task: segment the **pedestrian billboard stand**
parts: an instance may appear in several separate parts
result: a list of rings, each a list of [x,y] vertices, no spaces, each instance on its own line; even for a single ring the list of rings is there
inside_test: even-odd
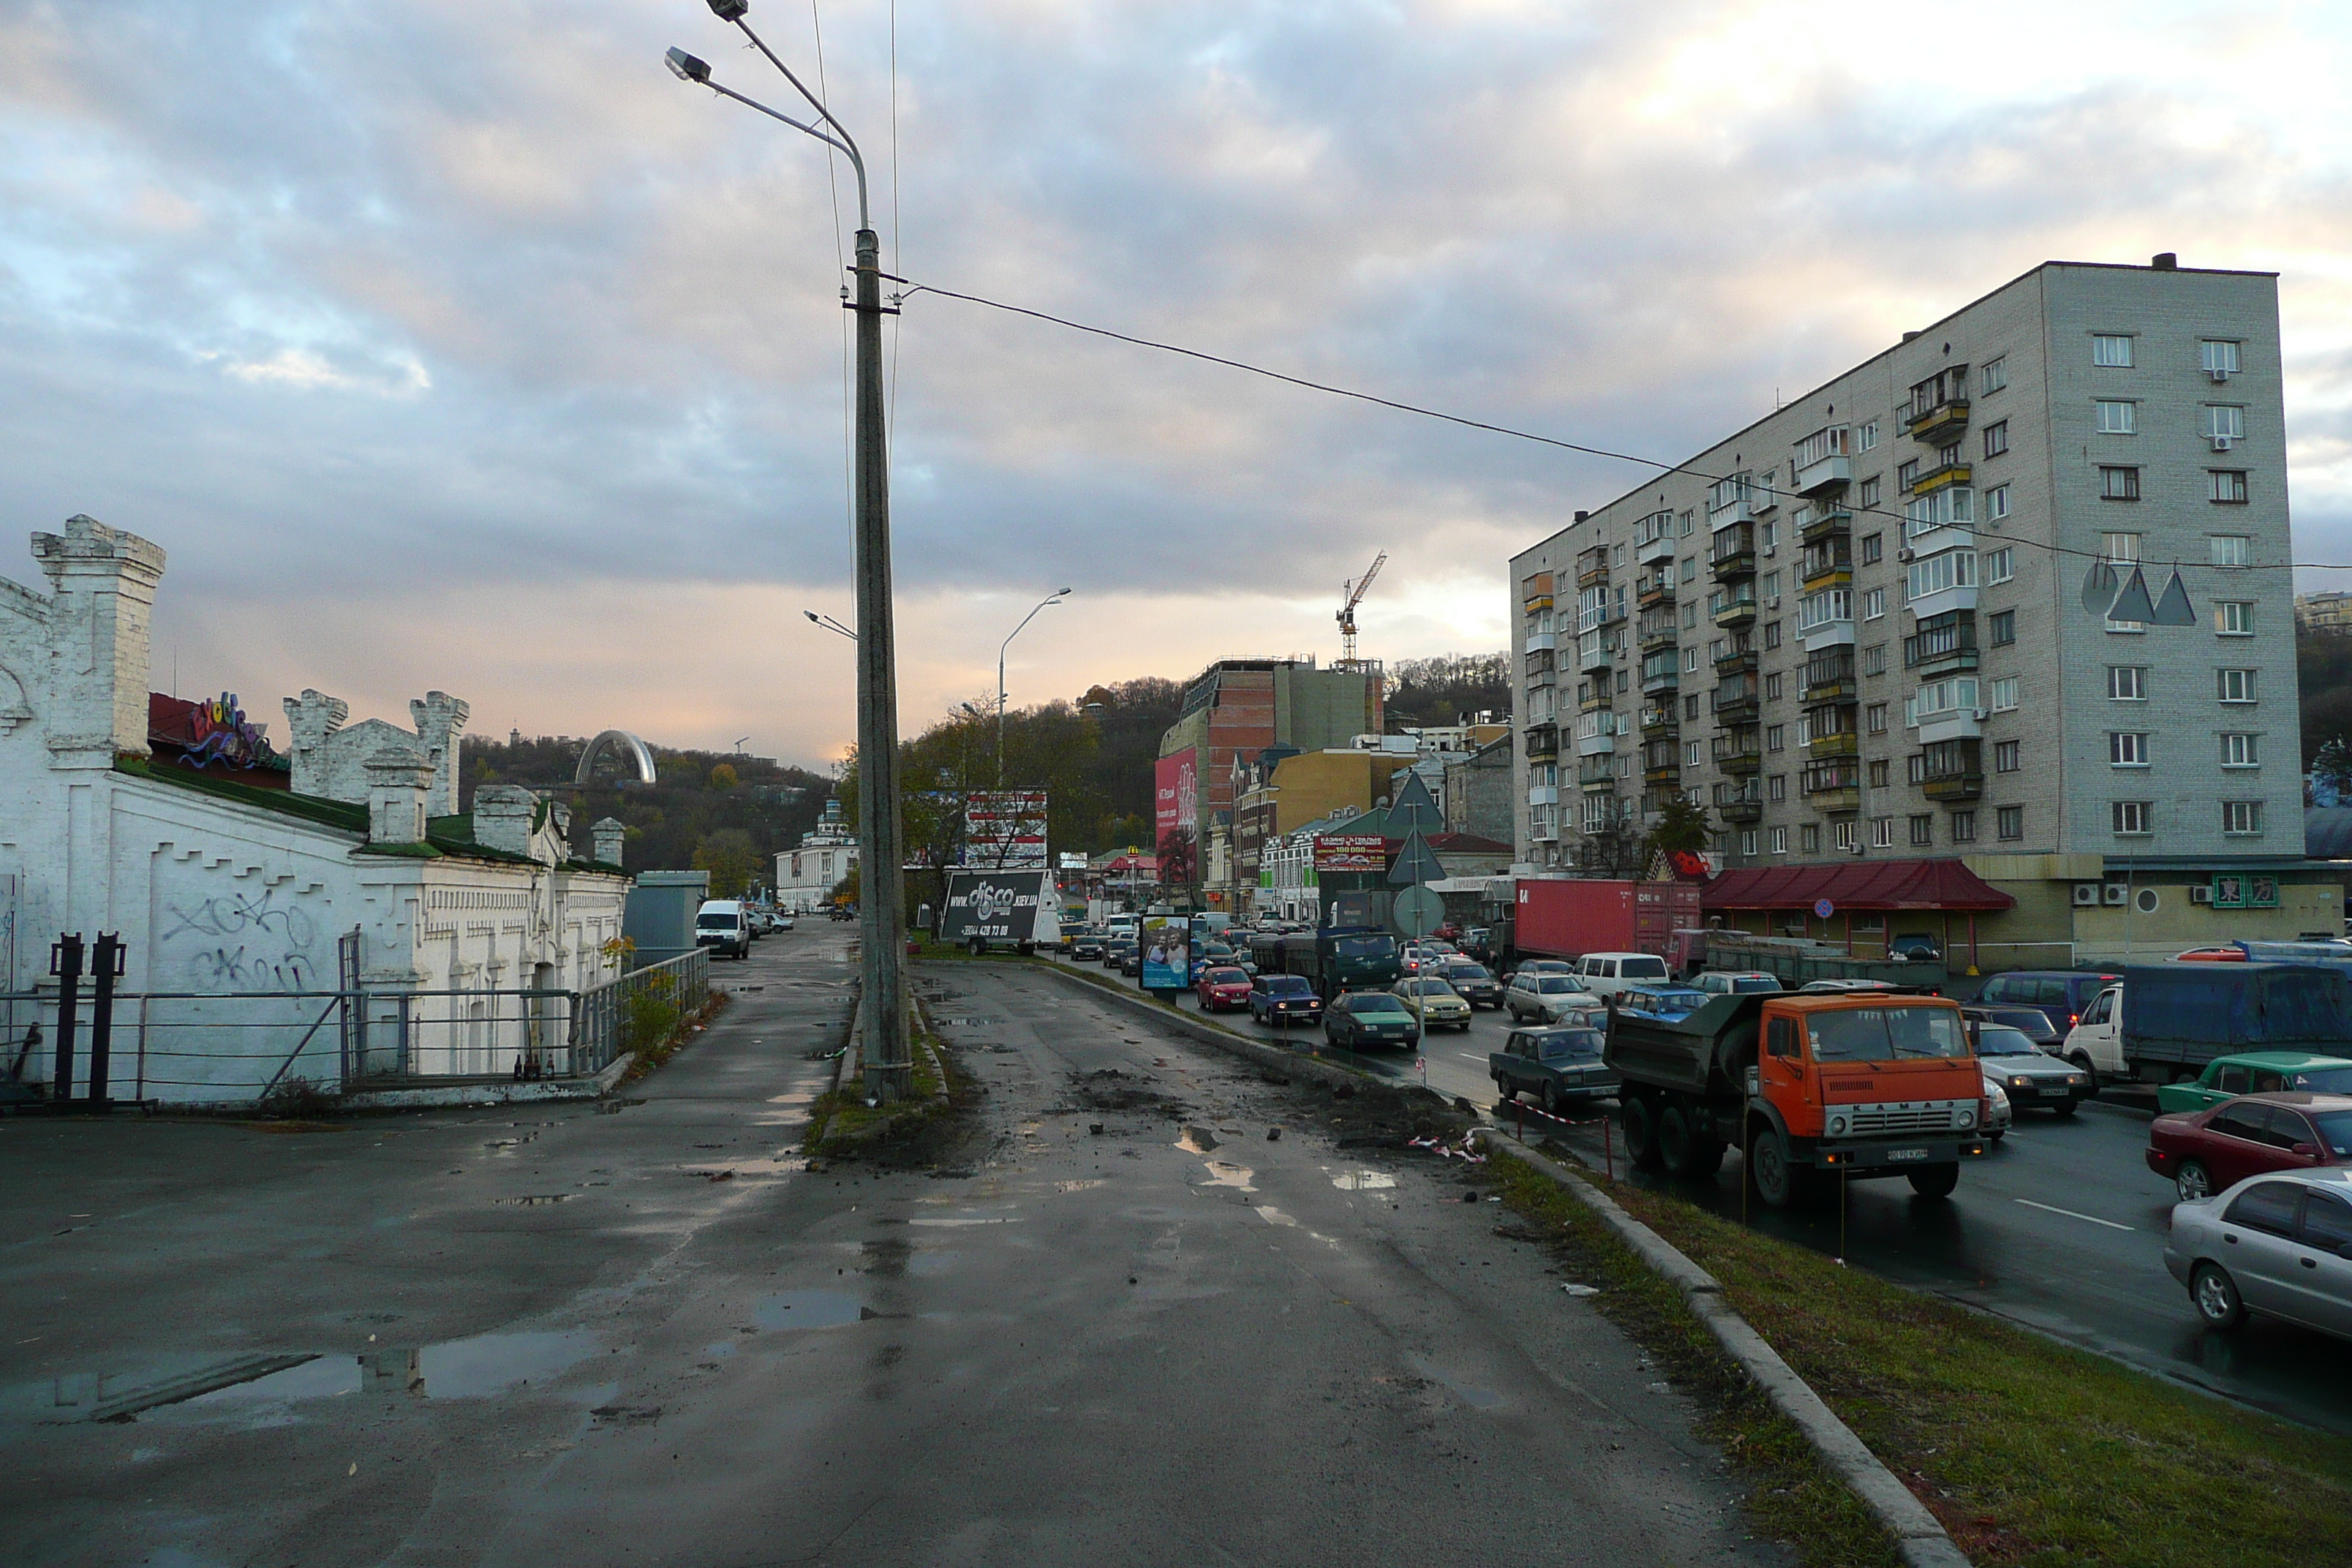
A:
[[[1190,920],[1182,916],[1150,916],[1140,922],[1139,939],[1142,952],[1140,984],[1145,991],[1185,990],[1190,984]]]

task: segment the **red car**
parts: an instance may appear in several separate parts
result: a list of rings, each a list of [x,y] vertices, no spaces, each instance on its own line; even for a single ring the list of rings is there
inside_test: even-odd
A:
[[[2241,1096],[2203,1110],[2159,1115],[2153,1121],[2146,1159],[2149,1169],[2174,1181],[2181,1200],[2188,1203],[2222,1192],[2244,1178],[2276,1171],[2352,1164],[2352,1095],[2304,1092],[2270,1092]]]
[[[1250,977],[1240,967],[1214,966],[1204,970],[1194,987],[1202,1010],[1205,1012],[1244,1009],[1249,1005],[1252,986]]]

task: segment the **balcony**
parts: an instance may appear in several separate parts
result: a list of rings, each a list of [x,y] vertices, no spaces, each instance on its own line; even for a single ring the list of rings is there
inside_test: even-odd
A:
[[[1551,651],[1556,647],[1557,635],[1554,631],[1529,632],[1525,638],[1524,651],[1530,653]]]
[[[1752,646],[1734,646],[1715,658],[1714,668],[1717,676],[1726,678],[1744,674],[1751,674],[1758,669],[1759,656]]]
[[[1967,426],[1971,407],[1967,396],[1948,396],[1940,401],[1916,410],[1906,421],[1906,432],[1920,441],[1939,445],[1948,443]]]
[[[1580,672],[1587,673],[1607,669],[1612,661],[1615,650],[1613,639],[1599,632],[1586,633],[1579,638],[1576,667]]]
[[[1921,621],[1917,632],[1903,638],[1903,662],[1905,669],[1916,671],[1923,678],[1971,671],[1979,668],[1979,655],[1973,610],[1950,611]]]
[[[1577,754],[1582,757],[1602,756],[1613,753],[1615,738],[1613,726],[1610,729],[1580,734],[1575,738],[1574,744]]]
[[[1610,710],[1613,703],[1612,681],[1605,679],[1586,685],[1577,701],[1580,715]]]
[[[1678,760],[1643,769],[1643,779],[1645,784],[1657,784],[1679,783],[1681,765]]]
[[[1735,826],[1752,826],[1759,822],[1763,814],[1763,804],[1759,799],[1743,796],[1720,807],[1718,814],[1725,823]]]
[[[1589,790],[1602,790],[1613,788],[1616,778],[1613,759],[1606,756],[1587,759],[1580,764],[1577,782],[1580,787]]]
[[[1815,734],[1806,744],[1806,754],[1811,759],[1851,758],[1858,755],[1858,734],[1853,731],[1847,730],[1825,734]],[[1852,710],[1844,710],[1850,716]]]
[[[1646,697],[1654,697],[1661,694],[1677,692],[1679,684],[1679,674],[1676,669],[1670,668],[1660,671],[1645,671],[1641,681],[1642,693]]]
[[[1670,608],[1663,612],[1644,611],[1637,624],[1638,645],[1644,654],[1674,647],[1677,642],[1678,629],[1676,619]]]
[[[1559,726],[1553,723],[1529,725],[1525,731],[1525,754],[1531,759],[1551,758],[1558,754],[1559,738]]]
[[[1760,715],[1759,695],[1754,677],[1750,676],[1741,680],[1719,686],[1710,694],[1709,708],[1718,725],[1726,727],[1757,722]]]
[[[1529,691],[1554,687],[1556,680],[1556,672],[1549,665],[1539,669],[1529,671],[1524,685]]]
[[[1718,604],[1712,614],[1712,622],[1717,627],[1727,629],[1751,625],[1757,617],[1758,606],[1751,584],[1744,584],[1744,592],[1734,595],[1720,595]]]
[[[1844,646],[1811,656],[1801,668],[1801,700],[1810,702],[1851,702],[1855,699],[1857,689],[1853,649]]]
[[[1554,600],[1554,574],[1541,573],[1529,575],[1522,581],[1523,607],[1529,612],[1553,607]]]
[[[1981,772],[1928,775],[1923,781],[1923,791],[1929,799],[1949,802],[1965,802],[1978,800],[1982,794],[1983,777]]]
[[[1634,528],[1635,538],[1634,561],[1641,565],[1671,560],[1675,551],[1675,514],[1670,510],[1661,510],[1637,520]]]
[[[1727,581],[1753,574],[1756,569],[1756,530],[1752,524],[1740,524],[1719,531],[1714,535],[1709,552],[1710,569],[1717,581]]]
[[[1640,711],[1639,720],[1640,728],[1645,733],[1671,733],[1679,731],[1679,704],[1672,700],[1660,703],[1645,703]]]
[[[1645,610],[1663,605],[1672,605],[1675,600],[1675,585],[1671,574],[1661,574],[1656,576],[1645,576],[1638,580],[1636,586],[1638,606]]]
[[[1795,472],[1793,488],[1798,495],[1810,497],[1844,485],[1852,480],[1852,458],[1843,452],[1835,452],[1819,458],[1810,463],[1800,462]]]
[[[1801,582],[1807,592],[1847,584],[1851,582],[1853,563],[1850,538],[1839,535],[1805,546],[1799,567]]]
[[[1555,805],[1559,798],[1558,785],[1533,785],[1528,790],[1528,802],[1530,805]]]
[[[1922,756],[1922,790],[1930,799],[1948,802],[1965,802],[1979,799],[1982,792],[1981,740],[1972,738],[1942,741],[1924,746]]]
[[[1817,503],[1800,532],[1801,543],[1810,545],[1852,532],[1853,514],[1841,501],[1825,504]]]
[[[1580,590],[1607,584],[1609,577],[1609,550],[1605,545],[1593,547],[1580,552],[1577,558],[1577,583]]]
[[[1556,842],[1559,837],[1559,828],[1556,816],[1546,814],[1530,818],[1529,838],[1534,842],[1546,843]]]
[[[1955,460],[1938,461],[1935,466],[1924,468],[1914,479],[1910,492],[1916,497],[1927,495],[1950,486],[1965,486],[1970,483],[1972,469],[1969,462]]]
[[[1711,751],[1711,759],[1718,771],[1734,775],[1759,773],[1762,763],[1760,740],[1751,729],[1743,736],[1717,737]]]

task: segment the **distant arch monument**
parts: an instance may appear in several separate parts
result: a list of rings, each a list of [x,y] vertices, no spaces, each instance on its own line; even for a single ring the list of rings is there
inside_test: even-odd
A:
[[[594,766],[600,756],[610,752],[634,767],[640,781],[650,785],[657,781],[656,763],[647,745],[634,733],[617,729],[610,729],[597,734],[588,744],[582,755],[575,777],[576,787],[586,787],[592,783]]]

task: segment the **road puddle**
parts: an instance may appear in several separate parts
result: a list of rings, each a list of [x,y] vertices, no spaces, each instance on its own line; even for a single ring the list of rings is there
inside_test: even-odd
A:
[[[754,1306],[753,1318],[762,1330],[823,1329],[854,1323],[871,1314],[857,1297],[844,1291],[819,1289],[779,1293],[761,1298]]]
[[[1339,1173],[1332,1176],[1333,1185],[1344,1191],[1379,1190],[1394,1188],[1397,1184],[1396,1177],[1386,1173],[1364,1170]]]
[[[1282,1211],[1270,1205],[1255,1205],[1255,1211],[1266,1223],[1291,1228],[1298,1228],[1298,1222]]]
[[[1202,1163],[1208,1173],[1207,1184],[1230,1187],[1244,1192],[1252,1192],[1255,1190],[1253,1184],[1254,1170],[1222,1161],[1209,1160]]]
[[[1104,1184],[1101,1179],[1060,1180],[1054,1184],[1055,1191],[1066,1194],[1078,1192],[1098,1187]]]
[[[1194,1125],[1187,1125],[1174,1146],[1197,1154],[1206,1154],[1220,1146],[1220,1142],[1213,1131],[1207,1128]]]
[[[938,1217],[916,1217],[906,1222],[911,1226],[930,1227],[953,1228],[1021,1223],[1019,1216],[941,1216]]]

